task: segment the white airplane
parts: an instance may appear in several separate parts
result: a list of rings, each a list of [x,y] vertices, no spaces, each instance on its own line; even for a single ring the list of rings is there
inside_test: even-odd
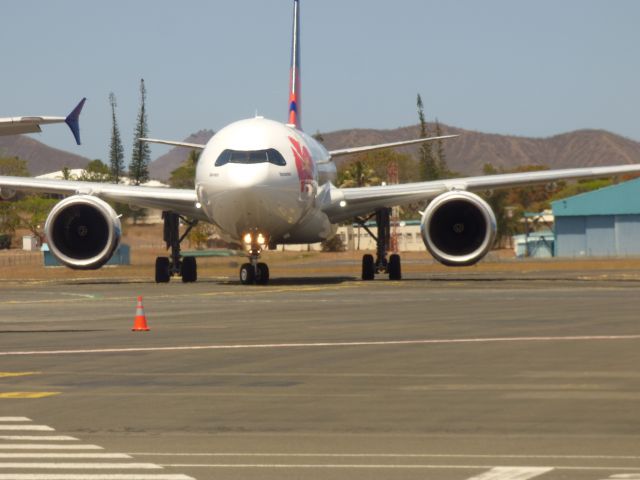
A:
[[[401,279],[400,257],[392,254],[387,261],[386,234],[389,230],[389,207],[421,201],[430,201],[422,216],[421,232],[426,248],[441,263],[452,266],[473,264],[483,258],[492,246],[496,231],[495,216],[488,204],[474,192],[582,178],[611,176],[640,172],[640,164],[493,175],[360,188],[338,188],[332,183],[337,175],[333,158],[344,155],[446,138],[440,137],[329,151],[301,130],[300,37],[300,0],[294,0],[293,39],[288,122],[283,123],[258,117],[232,123],[213,136],[206,145],[151,139],[140,140],[201,150],[195,178],[195,189],[171,189],[101,183],[7,177],[0,177],[0,188],[69,195],[52,208],[45,225],[45,233],[51,251],[60,262],[74,269],[97,269],[109,260],[120,241],[121,227],[118,215],[106,201],[112,201],[164,210],[164,238],[171,256],[156,258],[155,280],[160,283],[169,281],[172,275],[181,276],[184,283],[197,280],[196,259],[181,254],[180,219],[191,227],[198,221],[211,222],[244,245],[249,259],[239,270],[242,284],[267,284],[270,270],[259,259],[263,249],[280,244],[319,242],[332,236],[338,223],[375,215],[379,228],[377,256],[363,255],[362,278],[371,281],[377,273],[385,273],[392,279]]]

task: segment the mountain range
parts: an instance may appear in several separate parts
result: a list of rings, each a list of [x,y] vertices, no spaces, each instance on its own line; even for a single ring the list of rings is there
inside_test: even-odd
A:
[[[90,159],[68,152],[50,147],[26,135],[13,135],[11,136],[0,136],[0,157],[17,157],[27,162],[27,167],[31,176],[37,176],[42,174],[60,170],[65,166],[71,169],[85,167]]]
[[[464,175],[481,175],[484,164],[490,163],[495,167],[507,170],[526,165],[540,165],[552,168],[563,168],[636,163],[640,162],[640,143],[604,130],[580,130],[544,138],[533,138],[485,133],[441,125],[443,134],[460,134],[458,138],[448,140],[444,143],[449,169]],[[65,166],[72,168],[82,168],[89,159],[47,146],[27,136],[0,137],[0,156],[17,156],[27,161],[29,171],[33,176],[61,169]],[[334,149],[411,139],[419,136],[419,126],[411,126],[391,130],[353,129],[322,133],[324,145],[329,149]],[[173,148],[150,164],[151,177],[163,181],[168,179],[172,170],[178,167],[188,156],[190,150],[183,148]],[[190,143],[205,143],[214,133],[210,130],[201,130],[183,140]],[[399,149],[404,152],[414,154],[417,159],[418,146]],[[349,157],[342,157],[340,163],[349,161]],[[429,124],[430,133],[434,131],[434,125]]]

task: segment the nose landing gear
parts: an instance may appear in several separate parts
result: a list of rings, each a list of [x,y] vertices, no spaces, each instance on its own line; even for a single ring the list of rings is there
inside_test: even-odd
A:
[[[243,264],[240,269],[240,280],[242,284],[247,285],[255,284],[260,285],[266,285],[269,280],[269,269],[266,263],[257,262],[257,258],[255,259],[252,258],[250,263]]]
[[[244,235],[243,240],[248,248],[249,258],[249,263],[244,263],[240,269],[240,280],[243,285],[250,285],[254,284],[261,285],[266,285],[269,280],[269,269],[266,263],[258,262],[262,249],[267,242],[263,234],[256,232],[251,232]]]

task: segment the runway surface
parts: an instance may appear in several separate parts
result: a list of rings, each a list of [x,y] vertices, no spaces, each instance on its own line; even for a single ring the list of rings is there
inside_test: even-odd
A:
[[[640,281],[552,271],[549,275],[452,275],[364,283],[348,278],[284,278],[267,287],[246,287],[213,278],[189,285],[101,279],[51,282],[0,282],[0,480],[109,479],[131,480],[244,479],[442,479],[471,480],[640,479]],[[131,332],[137,296],[142,295],[150,332]]]

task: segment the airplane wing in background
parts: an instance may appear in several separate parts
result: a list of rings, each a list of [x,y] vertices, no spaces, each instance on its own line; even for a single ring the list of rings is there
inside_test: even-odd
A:
[[[606,177],[628,174],[640,173],[640,164],[616,166],[551,170],[491,175],[391,185],[353,188],[340,188],[327,184],[318,191],[318,204],[333,223],[340,222],[373,212],[376,209],[432,199],[439,195],[448,191],[462,190],[480,192],[507,188],[549,183],[556,181]]]
[[[332,158],[335,157],[347,155],[374,151],[423,143],[433,141],[453,138],[460,135],[444,135],[446,136],[441,136],[415,139],[390,143],[340,149],[332,150],[328,152]],[[175,141],[145,138],[139,138],[142,142],[159,144],[203,150],[207,145]]]
[[[83,98],[67,117],[39,116],[10,117],[4,118],[0,118],[0,135],[11,135],[27,133],[34,133],[41,132],[41,125],[57,123],[66,123],[69,127],[73,134],[77,144],[80,145],[79,120],[79,116],[87,98]]]
[[[93,182],[42,179],[23,177],[0,176],[0,189],[7,189],[26,192],[47,193],[67,195],[80,194],[93,195],[104,200],[118,202],[141,207],[172,211],[179,214],[198,220],[208,220],[202,211],[197,206],[197,199],[195,189],[178,189],[158,187],[149,187]]]
[[[168,145],[177,147],[181,147],[199,150],[202,150],[207,146],[203,144],[198,144],[183,142],[157,139],[145,138],[138,138],[138,140],[142,142],[149,143]]]
[[[331,157],[335,157],[353,154],[368,152],[386,149],[411,145],[440,140],[448,139],[457,137],[460,135],[446,135],[434,137],[421,138],[403,141],[381,144],[348,148],[328,151]]]

